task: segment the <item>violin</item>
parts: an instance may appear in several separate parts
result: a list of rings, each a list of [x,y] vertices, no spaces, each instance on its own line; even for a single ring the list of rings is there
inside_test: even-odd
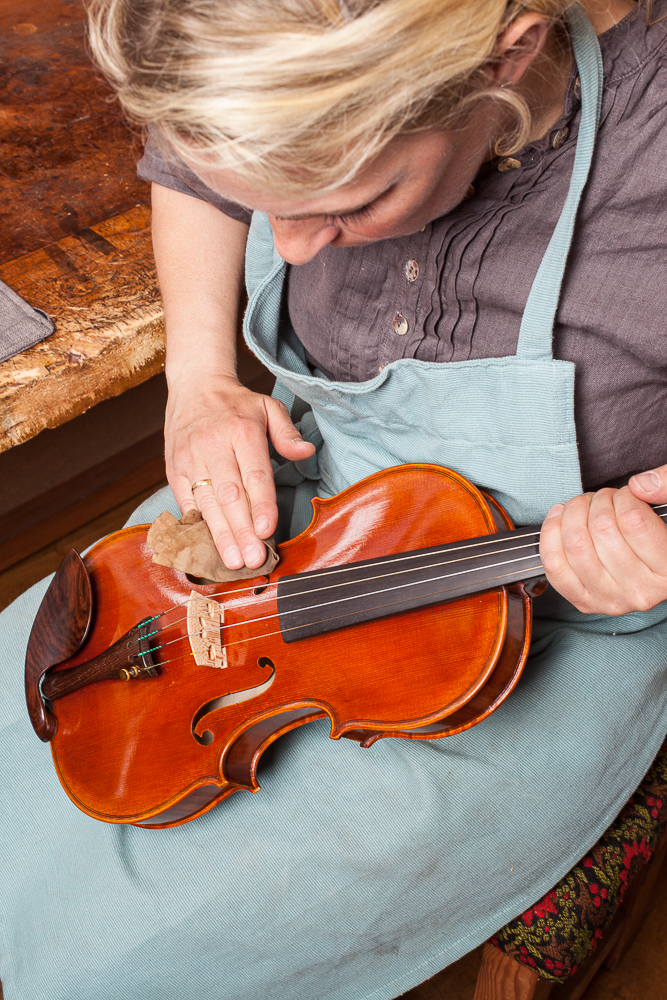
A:
[[[493,713],[515,687],[527,658],[531,628],[531,598],[546,586],[539,556],[539,527],[514,528],[499,504],[456,472],[435,465],[415,464],[380,471],[330,499],[313,499],[313,520],[303,533],[279,547],[280,564],[267,576],[213,585],[194,582],[181,571],[153,564],[146,540],[148,525],[129,527],[100,540],[83,559],[72,549],[53,579],[36,616],[27,648],[25,681],[29,717],[38,736],[50,745],[58,777],[69,798],[89,816],[108,822],[162,829],[192,820],[238,790],[258,791],[257,768],[262,752],[283,734],[315,719],[329,718],[332,739],[348,738],[367,748],[380,738],[433,739],[461,732]]]

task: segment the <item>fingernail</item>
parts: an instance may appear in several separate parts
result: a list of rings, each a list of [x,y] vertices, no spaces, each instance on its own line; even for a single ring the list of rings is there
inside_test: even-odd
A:
[[[246,565],[251,566],[250,564],[259,565],[264,561],[264,555],[259,546],[248,546],[243,552]]]
[[[632,477],[632,481],[645,493],[648,495],[655,493],[661,484],[659,476],[654,472],[645,472]]]
[[[300,436],[297,436],[292,439],[294,443],[303,443],[304,441],[303,437],[299,435]]]
[[[239,569],[243,564],[243,558],[240,550],[238,546],[234,545],[225,549],[223,555],[223,560],[226,566],[231,569]]]
[[[556,516],[562,513],[564,509],[564,504],[558,503],[551,508],[548,513],[546,519]]]
[[[269,530],[269,521],[267,517],[261,517],[256,520],[255,525],[255,529],[258,534],[262,535]]]

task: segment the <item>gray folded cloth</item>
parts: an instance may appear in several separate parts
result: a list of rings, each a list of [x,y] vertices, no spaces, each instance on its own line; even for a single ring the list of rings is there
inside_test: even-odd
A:
[[[55,326],[49,317],[43,311],[32,307],[4,283],[0,281],[0,363],[25,350],[44,339],[54,332]]]

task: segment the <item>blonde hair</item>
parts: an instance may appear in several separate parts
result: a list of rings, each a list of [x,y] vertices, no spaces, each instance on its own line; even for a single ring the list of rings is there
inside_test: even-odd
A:
[[[176,151],[227,167],[278,193],[289,195],[310,188],[326,189],[346,182],[396,135],[455,125],[482,94],[513,108],[517,124],[504,152],[523,146],[530,127],[530,110],[518,93],[491,85],[484,69],[493,58],[498,37],[518,14],[527,10],[543,14],[552,24],[561,20],[569,0],[351,0],[89,0],[90,41],[96,61],[113,84],[124,110],[137,124],[152,124]]]

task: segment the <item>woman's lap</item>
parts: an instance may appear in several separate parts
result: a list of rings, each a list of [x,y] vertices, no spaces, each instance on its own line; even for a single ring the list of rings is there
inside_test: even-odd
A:
[[[46,584],[39,584],[0,617],[3,795],[0,805],[0,848],[4,874],[0,884],[0,972],[7,1000],[102,1000],[123,995],[151,1000],[288,1000],[385,998],[399,994],[468,951],[551,887],[604,831],[648,767],[667,729],[665,623],[637,634],[628,615],[625,635],[599,635],[577,623],[541,621],[536,649],[519,687],[495,715],[466,734],[433,742],[382,741],[365,751],[347,740],[329,741],[325,722],[315,723],[282,737],[262,771],[259,794],[238,793],[195,822],[171,830],[153,831],[98,823],[78,811],[61,790],[47,749],[32,732],[22,700],[22,660],[29,627]],[[168,503],[164,493],[146,503],[133,520],[151,519]]]

